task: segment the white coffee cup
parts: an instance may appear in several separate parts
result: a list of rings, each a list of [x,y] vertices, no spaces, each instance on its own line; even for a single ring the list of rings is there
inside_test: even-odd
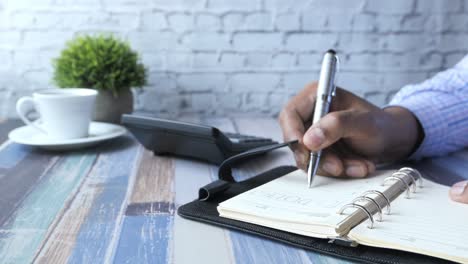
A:
[[[87,137],[91,120],[92,114],[94,110],[94,105],[97,94],[97,90],[78,88],[67,88],[65,89],[45,89],[34,92],[32,97],[23,97],[19,99],[16,105],[16,109],[19,116],[26,124],[35,128],[39,131],[46,134],[49,138],[61,140],[66,139],[73,139]],[[32,120],[28,119],[27,115],[32,109],[39,113],[39,120]]]

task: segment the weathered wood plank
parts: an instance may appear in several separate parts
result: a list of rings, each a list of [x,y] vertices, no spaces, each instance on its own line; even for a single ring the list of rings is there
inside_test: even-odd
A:
[[[115,234],[120,229],[124,207],[127,198],[127,186],[134,169],[135,162],[138,158],[138,147],[135,141],[129,137],[122,137],[96,149],[100,153],[87,177],[65,211],[61,215],[59,221],[49,235],[36,259],[40,263],[62,263],[66,262],[75,263],[102,263],[112,257],[115,241],[119,237]]]
[[[152,215],[144,216],[125,216],[119,243],[113,263],[138,263],[142,264],[147,263],[171,263],[171,259],[170,240],[173,227],[173,217],[167,214],[158,215],[157,213]]]
[[[9,119],[7,120],[0,120],[0,145],[7,140],[8,136],[8,133],[15,128],[16,128],[24,124],[21,120],[13,119]]]
[[[9,142],[3,149],[0,150],[0,191],[1,195],[0,204],[0,225],[2,228],[7,220],[30,192],[48,169],[55,164],[59,157],[53,155],[37,152],[27,147]]]
[[[0,170],[5,169],[9,169],[17,165],[21,161],[29,154],[33,152],[40,155],[34,155],[39,157],[41,154],[45,154],[45,156],[52,156],[45,153],[35,152],[35,149],[27,146],[14,143],[10,141],[6,141],[0,148]]]
[[[89,171],[95,159],[95,154],[86,154],[78,153],[64,156],[52,167],[44,173],[37,185],[27,195],[15,212],[13,216],[4,225],[1,231],[4,235],[0,240],[0,259],[6,263],[28,263],[32,262],[37,251],[41,244],[47,237],[48,230],[53,228],[56,217],[70,198],[70,194],[76,191],[81,181]],[[32,161],[40,161],[40,156]],[[29,163],[25,168],[32,168]]]
[[[173,252],[173,263],[232,263],[234,262],[228,230],[219,228],[197,222],[184,219],[175,214],[174,223]],[[177,159],[175,162],[175,187],[176,193],[175,202],[177,206],[187,203],[197,198],[199,188],[213,181],[217,176],[217,167],[211,164],[185,159]],[[229,119],[207,119],[201,121],[203,124],[215,126],[224,131],[235,132]],[[201,238],[203,242],[199,242]]]
[[[94,196],[93,202],[89,209],[88,214],[79,231],[72,254],[68,260],[69,263],[75,263],[92,262],[96,263],[109,262],[113,256],[118,240],[118,233],[120,232],[123,219],[123,215],[128,198],[127,194],[129,179],[134,175],[138,159],[138,146],[135,140],[129,137],[124,137],[121,142],[114,141],[113,149],[103,155],[100,156],[89,176],[88,181],[83,190]]]
[[[137,174],[130,200],[131,205],[132,204],[158,202],[173,202],[174,198],[173,182],[174,174],[173,159],[167,156],[156,156],[151,152],[147,150],[144,150]]]
[[[177,214],[174,219],[173,258],[174,263],[234,263],[229,236],[226,230],[201,223],[182,218]],[[180,159],[175,161],[176,167],[175,177],[176,203],[176,207],[189,202],[197,198],[199,187],[203,186],[211,182],[214,177],[212,174],[213,170],[211,169],[212,165],[208,165],[204,163],[188,160]],[[197,242],[202,238],[203,242]]]
[[[144,150],[131,194],[130,202],[127,207],[120,236],[119,243],[116,250],[116,254],[113,260],[114,263],[159,263],[170,262],[170,238],[173,232],[173,217],[175,208],[174,203],[174,192],[173,187],[174,171],[173,162],[171,158],[163,156],[154,156],[152,152]]]
[[[231,236],[236,263],[311,263],[308,257],[303,250],[266,239],[264,239],[245,233],[235,231],[231,231]]]

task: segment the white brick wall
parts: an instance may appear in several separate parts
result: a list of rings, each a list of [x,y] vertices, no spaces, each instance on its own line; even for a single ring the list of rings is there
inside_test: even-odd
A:
[[[196,0],[0,0],[0,118],[15,116],[14,107],[16,99],[37,89],[49,87],[52,74],[51,59],[57,56],[67,40],[78,34],[102,32],[111,32],[130,41],[133,47],[141,53],[142,59],[149,69],[149,86],[135,92],[137,110],[172,117],[182,114],[223,115],[245,114],[264,115],[276,115],[286,101],[308,82],[317,79],[322,53],[329,48],[337,49],[342,58],[342,72],[338,80],[341,85],[379,105],[385,104],[398,89],[405,84],[422,81],[441,69],[451,66],[468,52],[468,0]]]

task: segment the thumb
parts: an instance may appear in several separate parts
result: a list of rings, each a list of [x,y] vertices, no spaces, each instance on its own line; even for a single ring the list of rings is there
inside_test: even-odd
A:
[[[343,110],[345,111],[340,111],[329,113],[323,117],[320,121],[309,128],[304,135],[303,141],[305,146],[312,151],[316,151],[329,146],[342,138],[357,137],[362,137],[362,134],[371,132],[374,130],[372,126],[373,124],[370,120],[369,115],[358,111],[350,110]]]
[[[452,186],[449,192],[450,198],[455,201],[458,202],[463,203],[467,203],[468,205],[468,180],[467,180],[456,183]]]

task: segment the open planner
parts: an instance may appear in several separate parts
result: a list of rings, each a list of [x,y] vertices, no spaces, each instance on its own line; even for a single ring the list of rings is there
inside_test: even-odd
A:
[[[361,179],[349,179],[315,176],[312,189],[307,188],[305,171],[296,170],[220,202],[217,208],[220,217],[283,231],[307,237],[320,238],[356,245],[401,250],[468,264],[468,206],[450,200],[448,196],[449,187],[423,179],[417,170],[409,168],[403,168],[397,171],[380,171],[370,177]]]

